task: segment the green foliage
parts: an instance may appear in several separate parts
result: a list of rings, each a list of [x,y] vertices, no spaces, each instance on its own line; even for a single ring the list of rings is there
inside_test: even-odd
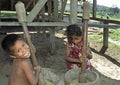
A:
[[[90,35],[88,36],[88,40],[91,40],[100,41],[102,37],[102,35],[96,34],[92,35]]]
[[[117,41],[119,41],[120,39],[120,29],[117,29],[113,30],[113,29],[109,31],[109,36],[112,40]],[[103,41],[102,40],[102,34],[101,34],[95,33],[97,34],[89,35],[88,36],[88,40],[93,40],[99,42]],[[119,45],[109,42],[108,44],[113,47],[115,47],[119,49],[120,49],[120,45]]]
[[[120,50],[120,45],[114,44],[109,42],[109,45],[116,48]]]
[[[120,29],[113,29],[109,30],[109,36],[112,40],[116,40],[116,41],[120,40]],[[88,39],[93,40],[97,40],[97,41],[101,39],[102,38],[102,34],[95,33],[97,34],[90,35],[89,34]]]
[[[110,30],[109,33],[109,37],[114,40],[120,40],[120,30],[118,29],[119,30],[115,29],[117,30]]]
[[[105,20],[108,15],[109,17],[109,19],[112,20],[120,20],[120,9],[117,7],[113,7],[99,6],[98,4],[96,14],[99,19],[100,17],[98,16],[102,16]]]

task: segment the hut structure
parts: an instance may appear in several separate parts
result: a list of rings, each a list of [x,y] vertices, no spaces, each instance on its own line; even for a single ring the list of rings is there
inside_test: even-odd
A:
[[[83,12],[82,7],[82,2],[87,1],[85,0],[0,0],[0,15],[2,14],[2,11],[13,12],[16,14],[15,8],[15,4],[19,1],[22,1],[24,3],[26,11],[27,17],[27,26],[29,27],[33,27],[33,30],[35,30],[34,27],[37,27],[37,29],[42,29],[42,30],[44,33],[46,29],[49,29],[50,37],[51,51],[51,54],[54,54],[56,50],[55,41],[55,29],[57,29],[65,27],[71,24],[77,24],[81,26],[82,26],[83,22],[82,24],[83,17],[82,16],[78,16],[78,2],[81,3],[81,11],[79,12]],[[88,24],[89,27],[99,27],[103,28],[103,46],[100,52],[104,54],[108,47],[108,38],[109,28],[116,28],[120,27],[120,21],[106,19],[97,18],[96,16],[97,0],[93,0],[92,12],[92,16],[88,19],[98,21],[104,23],[102,24],[98,24],[94,23],[92,24]],[[7,31],[3,31],[5,30],[4,27],[18,27],[22,25],[19,23],[16,15],[7,17],[0,16],[0,17],[0,33],[5,33],[9,30],[13,30],[9,28]],[[65,13],[65,9],[67,4],[67,2],[69,2],[70,8],[69,13]],[[66,18],[67,16],[68,21],[66,22],[64,18]],[[78,17],[81,21],[82,22],[78,22]],[[109,25],[109,23],[115,24],[113,25]],[[17,30],[19,29],[14,29]]]

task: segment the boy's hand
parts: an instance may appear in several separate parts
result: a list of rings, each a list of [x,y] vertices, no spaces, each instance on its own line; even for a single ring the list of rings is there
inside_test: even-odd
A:
[[[36,71],[40,72],[41,71],[41,67],[39,66],[35,66],[33,69]]]

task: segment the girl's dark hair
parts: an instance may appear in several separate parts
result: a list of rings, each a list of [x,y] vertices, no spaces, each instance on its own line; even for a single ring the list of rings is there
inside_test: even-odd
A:
[[[11,34],[7,35],[7,36],[3,38],[1,45],[4,50],[9,54],[11,54],[12,50],[11,49],[12,45],[13,47],[15,43],[19,38],[20,40],[20,36],[19,36],[15,34]]]
[[[72,37],[73,35],[78,36],[82,36],[82,31],[80,27],[76,24],[73,24],[68,26],[66,31],[68,40],[70,42],[72,42]]]

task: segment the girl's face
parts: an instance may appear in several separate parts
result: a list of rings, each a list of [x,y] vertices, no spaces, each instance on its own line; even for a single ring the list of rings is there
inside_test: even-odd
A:
[[[13,56],[16,58],[29,58],[30,56],[30,51],[29,47],[24,41],[19,39],[19,40],[16,41],[14,46],[11,48],[13,52]]]
[[[77,45],[79,44],[82,39],[82,36],[77,36],[73,35],[72,38],[72,42]]]

